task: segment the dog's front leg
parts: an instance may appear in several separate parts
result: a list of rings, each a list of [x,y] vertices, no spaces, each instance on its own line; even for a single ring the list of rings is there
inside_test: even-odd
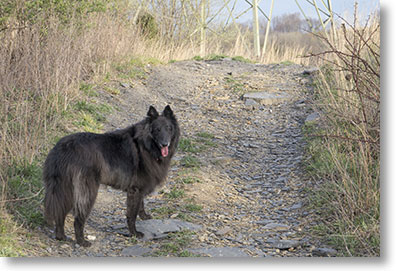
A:
[[[141,238],[145,235],[141,232],[136,231],[136,224],[135,226],[137,216],[140,208],[141,203],[143,200],[143,195],[140,190],[136,187],[132,187],[127,190],[127,215],[126,213],[128,227],[131,234],[132,235],[134,235],[139,238]]]
[[[140,205],[139,212],[139,214],[138,212],[140,218],[143,220],[153,219],[152,218],[152,216],[150,214],[146,213],[144,206],[144,202],[143,197]]]

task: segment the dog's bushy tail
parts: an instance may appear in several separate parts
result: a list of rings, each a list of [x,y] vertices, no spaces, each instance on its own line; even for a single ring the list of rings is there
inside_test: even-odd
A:
[[[56,190],[50,189],[48,189],[48,185],[51,180],[45,180],[46,184],[46,190],[44,200],[44,218],[46,222],[49,226],[53,226],[53,223],[55,219],[57,206],[61,205],[60,204],[59,201],[56,200],[57,196],[56,195]]]
[[[62,179],[62,175],[59,171],[59,167],[53,164],[54,161],[46,161],[43,172],[43,181],[45,186],[44,209],[44,219],[48,225],[52,226],[54,221],[58,221],[65,218],[67,214],[71,209],[73,205],[73,189],[70,182],[68,182]],[[63,176],[64,179],[67,176]]]

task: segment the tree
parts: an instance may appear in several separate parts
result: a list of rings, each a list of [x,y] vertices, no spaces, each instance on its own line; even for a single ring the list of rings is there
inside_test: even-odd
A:
[[[294,32],[301,31],[305,22],[304,21],[301,17],[299,13],[293,13],[289,14],[286,14],[274,17],[272,21],[272,31],[277,32]]]

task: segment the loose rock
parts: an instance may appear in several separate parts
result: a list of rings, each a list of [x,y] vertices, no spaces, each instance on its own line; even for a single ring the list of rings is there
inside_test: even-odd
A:
[[[215,257],[250,257],[247,253],[240,249],[235,247],[210,247],[208,248],[203,248],[191,249],[187,250],[194,254],[199,254],[204,256]]]
[[[136,224],[136,229],[144,233],[144,240],[159,239],[166,237],[168,233],[177,232],[184,230],[198,231],[202,229],[202,226],[188,222],[175,219],[162,220],[156,219],[149,219],[151,220],[137,221]]]
[[[216,235],[225,235],[231,231],[232,231],[232,228],[231,228],[227,226],[223,228],[218,230],[217,232],[216,230]]]
[[[274,223],[269,223],[267,224],[262,228],[265,229],[280,231],[286,231],[290,229],[290,226],[284,224]]]
[[[122,256],[128,256],[126,257],[137,256],[142,256],[147,253],[151,251],[151,249],[143,247],[139,245],[134,245],[136,246],[132,246],[124,248],[121,253]]]
[[[304,70],[302,74],[305,75],[313,75],[318,73],[319,72],[319,68],[314,67],[309,69]]]
[[[300,244],[300,242],[296,240],[277,240],[277,241],[270,243],[270,246],[277,249],[284,250],[292,248],[295,248],[299,246]]]
[[[320,117],[319,113],[315,112],[313,113],[312,113],[306,117],[308,118],[305,119],[305,124],[315,122],[319,120],[320,118]]]
[[[336,256],[337,252],[335,249],[329,248],[316,248],[312,250],[312,252],[313,256],[326,257],[331,257]]]
[[[242,96],[246,100],[253,100],[258,102],[263,105],[272,105],[281,103],[291,98],[288,94],[284,93],[276,92],[254,92],[250,93],[247,93]]]

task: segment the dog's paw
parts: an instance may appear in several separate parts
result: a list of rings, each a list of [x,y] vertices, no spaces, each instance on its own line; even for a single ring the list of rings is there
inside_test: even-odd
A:
[[[143,238],[144,237],[144,233],[137,231],[134,233],[132,234],[138,238]]]
[[[139,216],[142,220],[147,220],[152,219],[152,216],[150,214],[144,213],[140,213]]]
[[[60,241],[66,241],[67,239],[66,235],[64,234],[56,234],[55,239],[59,240]]]
[[[79,240],[81,241],[77,241],[77,245],[78,244],[83,247],[90,247],[92,245],[91,242],[90,242],[86,240]]]

